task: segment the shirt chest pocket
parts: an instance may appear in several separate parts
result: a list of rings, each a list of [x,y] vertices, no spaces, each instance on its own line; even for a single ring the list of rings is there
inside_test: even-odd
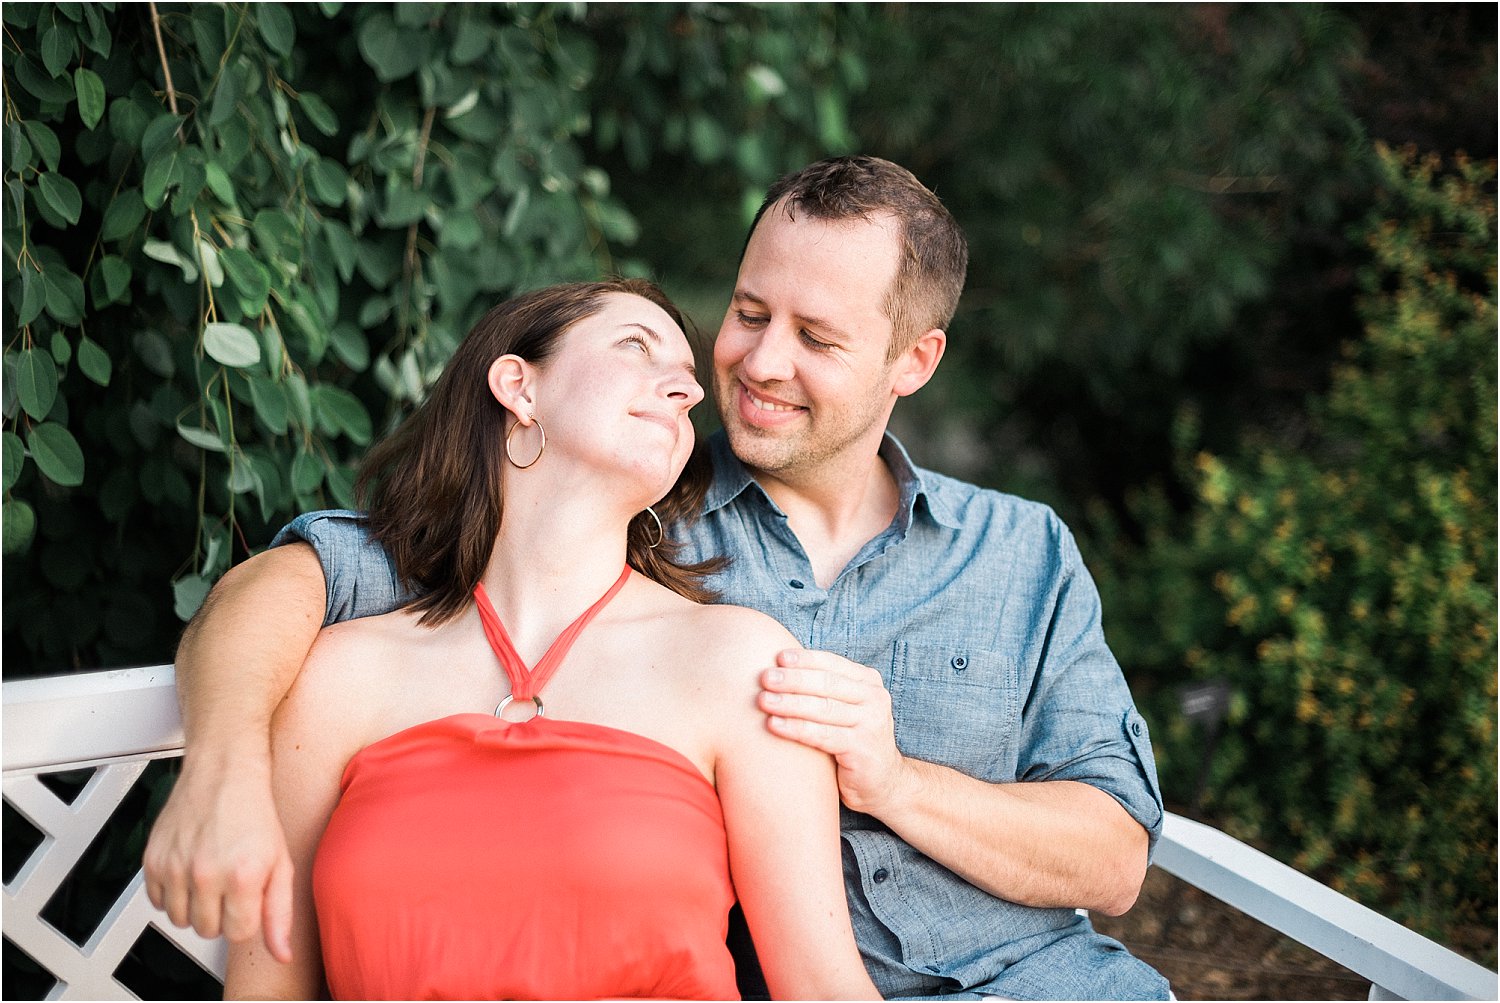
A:
[[[949,766],[974,777],[992,781],[1014,780],[1018,753],[1018,661],[991,650],[917,642],[897,642],[890,677],[896,742],[903,754],[925,761]]]

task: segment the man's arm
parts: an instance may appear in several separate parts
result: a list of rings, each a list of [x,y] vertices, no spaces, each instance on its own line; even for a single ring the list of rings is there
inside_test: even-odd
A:
[[[1113,797],[1087,784],[1068,780],[997,784],[975,779],[948,767],[904,757],[896,747],[890,697],[877,671],[828,652],[791,650],[778,655],[778,667],[763,672],[760,704],[774,733],[823,750],[836,758],[841,799],[852,809],[877,817],[915,848],[997,897],[1036,907],[1081,907],[1111,915],[1123,914],[1134,902],[1145,875],[1149,834]]]
[[[186,740],[183,769],[153,829],[143,858],[150,900],[180,926],[192,925],[202,936],[244,941],[262,930],[271,953],[283,962],[290,960],[292,866],[271,795],[270,720],[294,681],[322,625],[327,596],[323,570],[312,547],[301,543],[271,549],[231,569],[220,581],[185,632],[176,657],[177,684]]]

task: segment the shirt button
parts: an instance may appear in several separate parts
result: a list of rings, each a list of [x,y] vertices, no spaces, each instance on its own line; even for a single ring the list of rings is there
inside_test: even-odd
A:
[[[799,580],[794,579],[789,581],[790,588],[799,589],[803,589],[805,586],[803,582]]]
[[[1140,737],[1143,732],[1143,728],[1141,722],[1134,722],[1131,726],[1131,731],[1136,737]]]
[[[890,877],[888,870],[884,868],[880,868],[875,871],[872,876],[873,881],[878,884],[885,882]]]
[[[952,658],[950,663],[954,670],[959,671],[963,671],[967,668],[968,661],[966,657],[962,655],[957,655]]]

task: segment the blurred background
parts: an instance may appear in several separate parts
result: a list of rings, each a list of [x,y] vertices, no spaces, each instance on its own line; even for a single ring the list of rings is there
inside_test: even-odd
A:
[[[938,378],[898,408],[894,426],[920,464],[1052,504],[1072,527],[1104,595],[1106,633],[1152,726],[1166,799],[1493,967],[1496,893],[1496,6],[1489,4],[1284,5],[226,4],[7,3],[4,8],[4,676],[167,662],[183,624],[224,569],[255,552],[297,511],[351,505],[352,463],[421,398],[466,329],[495,301],[531,286],[616,272],[656,277],[711,340],[726,305],[749,218],[773,178],[829,154],[868,152],[905,164],[946,202],[971,241],[970,277]],[[145,827],[119,834],[118,867],[137,859]]]

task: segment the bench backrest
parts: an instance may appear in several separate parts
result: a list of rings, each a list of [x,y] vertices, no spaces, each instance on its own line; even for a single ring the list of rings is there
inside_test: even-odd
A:
[[[153,759],[181,756],[182,736],[171,665],[4,682],[3,753],[3,799],[40,833],[40,841],[4,889],[3,928],[5,937],[57,980],[48,999],[137,999],[115,976],[125,958],[150,926],[216,978],[222,979],[226,951],[223,940],[210,941],[176,927],[149,902],[139,869],[90,934],[79,944],[43,917],[45,910]],[[65,796],[43,781],[48,774],[92,770],[77,795]]]

